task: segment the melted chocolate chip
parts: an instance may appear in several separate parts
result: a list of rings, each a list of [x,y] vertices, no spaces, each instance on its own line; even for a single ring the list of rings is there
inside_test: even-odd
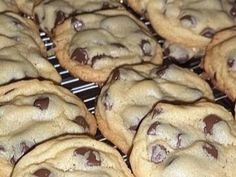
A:
[[[227,61],[227,63],[228,67],[232,68],[234,66],[235,60],[234,58],[229,58]]]
[[[211,28],[207,27],[209,28],[206,28],[199,34],[207,38],[213,38],[214,34],[215,34],[215,30]]]
[[[89,59],[88,55],[86,50],[82,48],[76,48],[72,54],[71,57],[74,61],[75,60],[81,64],[87,64]]]
[[[152,50],[150,42],[147,40],[142,40],[140,46],[145,57],[146,56],[151,56],[151,54]]]
[[[203,147],[204,151],[205,149],[207,153],[216,159],[218,158],[218,151],[215,146],[211,145],[213,144],[206,143]]]
[[[160,126],[160,123],[156,121],[155,123],[154,121],[153,125],[152,123],[147,132],[147,135],[157,135],[156,129],[158,126],[159,124]]]
[[[170,49],[169,48],[165,48],[163,52],[163,56],[168,57],[170,54]]]
[[[66,17],[64,12],[59,10],[56,14],[55,25],[55,26],[58,25],[62,24],[65,20]]]
[[[188,15],[186,15],[180,18],[180,19],[183,25],[183,26],[188,27],[192,27],[196,26],[197,22],[196,18],[194,16]]]
[[[153,110],[152,119],[156,116],[162,113],[163,110],[161,108],[157,107]]]
[[[78,116],[74,119],[73,123],[74,122],[80,126],[82,126],[84,129],[85,130],[89,129],[89,125],[88,124],[83,116]]]
[[[40,108],[38,109],[44,110],[48,108],[49,102],[49,98],[47,97],[45,98],[39,98],[35,100],[34,105],[34,106]]]
[[[233,5],[233,6],[230,11],[230,15],[233,17],[236,17],[236,5]]]
[[[42,168],[38,170],[33,173],[34,176],[39,177],[49,177],[51,173],[51,171],[45,168]]]
[[[205,134],[209,134],[212,135],[212,129],[215,124],[221,121],[222,121],[222,119],[216,115],[212,114],[208,115],[208,116],[203,119],[205,120],[203,120],[205,124],[204,131]]]
[[[99,155],[99,151],[98,153],[97,151],[90,148],[84,147],[80,147],[82,148],[78,148],[75,150],[75,154],[78,155],[86,156],[84,155],[87,153],[88,153],[87,160],[86,158],[87,162],[87,165],[90,166],[99,166],[101,165],[101,161],[99,157],[99,159],[97,159],[96,155]]]
[[[165,160],[167,156],[167,152],[166,148],[162,145],[157,145],[152,147],[151,161],[157,164],[163,162]]]
[[[73,25],[75,31],[79,32],[82,28],[83,26],[84,25],[82,21],[75,17],[74,16],[71,20],[71,24]]]

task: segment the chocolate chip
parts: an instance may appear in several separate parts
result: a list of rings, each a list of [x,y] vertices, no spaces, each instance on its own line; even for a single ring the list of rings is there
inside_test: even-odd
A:
[[[181,140],[182,142],[181,136],[184,134],[180,133],[177,135],[177,145],[175,145],[179,148],[181,145]]]
[[[72,54],[71,57],[74,61],[75,60],[81,64],[87,64],[89,59],[88,56],[87,51],[85,49],[81,48],[76,48]]]
[[[209,115],[203,119],[204,123],[205,123],[204,132],[205,134],[209,134],[212,135],[212,129],[215,124],[223,120],[218,116],[213,114],[211,114]]]
[[[236,5],[233,5],[233,6],[230,11],[230,15],[233,17],[236,17]]]
[[[155,109],[154,107],[152,114],[153,112],[152,117],[152,119],[156,116],[162,113],[163,110],[161,108],[157,107]]]
[[[73,26],[75,31],[79,32],[81,30],[83,26],[84,25],[82,21],[76,17],[74,17],[71,19],[71,23]]]
[[[85,157],[87,157],[86,161],[87,159],[87,165],[90,166],[99,166],[101,165],[101,161],[99,156],[98,158],[99,154],[99,152],[90,148],[84,147],[80,147],[82,148],[78,148],[75,150],[75,154],[78,155],[86,156],[85,155],[87,152],[88,154],[89,155]]]
[[[180,20],[183,26],[186,27],[195,27],[197,23],[197,21],[195,17],[190,15],[184,15],[184,16],[180,18]]]
[[[216,147],[209,143],[206,143],[203,147],[204,151],[205,149],[207,153],[216,159],[218,158],[218,149],[217,151]]]
[[[55,22],[55,26],[58,25],[62,24],[65,20],[66,17],[64,12],[59,10],[58,12],[57,10]]]
[[[113,102],[112,104],[111,99],[107,91],[105,91],[103,97],[102,98],[102,102],[105,108],[105,110],[109,110],[109,112],[112,108],[113,106]]]
[[[149,128],[147,132],[147,135],[157,135],[156,129],[159,124],[160,126],[160,123],[156,121],[157,122],[155,122],[152,124],[151,125]]]
[[[33,173],[34,176],[39,177],[49,177],[51,173],[51,171],[45,168],[42,168],[38,170]]]
[[[227,61],[227,63],[228,67],[232,68],[233,67],[235,63],[235,59],[233,58],[229,58]]]
[[[80,126],[84,128],[84,130],[85,130],[89,129],[89,125],[88,124],[83,116],[78,116],[72,121],[74,122]]]
[[[145,57],[146,56],[151,56],[151,54],[152,50],[150,42],[147,40],[142,40],[140,46]]]
[[[162,162],[166,159],[167,155],[167,151],[165,147],[162,145],[156,145],[152,147],[151,161],[157,164]]]
[[[45,98],[39,98],[35,100],[34,105],[34,106],[40,108],[38,109],[44,110],[48,108],[49,102],[49,98],[47,97]]]
[[[170,49],[169,48],[165,48],[163,52],[163,56],[168,57],[170,54]]]
[[[207,27],[209,28],[206,28],[199,34],[207,38],[213,38],[214,34],[215,34],[215,30],[211,28]]]

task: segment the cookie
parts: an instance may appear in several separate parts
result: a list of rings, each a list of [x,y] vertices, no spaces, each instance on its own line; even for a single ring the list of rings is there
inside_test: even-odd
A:
[[[221,90],[227,94],[231,100],[235,101],[236,97],[236,87],[234,83],[235,83],[236,79],[236,48],[235,44],[236,40],[236,28],[233,28],[217,33],[210,44],[209,45],[207,49],[206,55],[203,62],[204,68],[206,72],[212,80],[215,85]]]
[[[116,0],[84,0],[80,1],[76,0],[46,0],[48,1],[43,1],[34,8],[34,13],[36,21],[38,21],[39,24],[41,29],[49,34],[51,34],[55,26],[59,24],[62,24],[66,18],[67,18],[72,14],[76,14],[81,13],[90,12],[103,9],[115,8],[122,7],[122,5]]]
[[[151,109],[154,104],[158,101],[163,100],[175,102],[192,102],[202,98],[213,99],[212,91],[206,82],[194,73],[186,69],[183,69],[175,65],[163,66],[162,67],[149,64],[145,65],[137,65],[121,67],[113,72],[106,83],[103,87],[97,101],[96,112],[96,116],[99,128],[103,135],[109,140],[121,149],[124,153],[128,153],[132,145],[133,139],[140,123],[143,118]]]
[[[139,0],[128,0],[130,5],[139,13],[144,15],[148,17],[152,25],[157,32],[163,37],[172,42],[184,45],[187,47],[205,48],[212,38],[216,32],[236,25],[235,21],[236,13],[236,4],[234,0],[187,0],[173,0],[169,1],[163,0],[156,1],[150,0],[143,1]]]
[[[24,78],[39,78],[49,79],[55,82],[60,82],[61,78],[54,67],[48,62],[46,58],[47,54],[44,45],[39,36],[39,32],[37,26],[29,19],[24,18],[16,14],[12,13],[0,13],[0,38],[1,42],[0,47],[0,63],[2,67],[0,71],[0,84],[4,84],[10,81],[17,80]]]
[[[21,159],[14,169],[11,177],[29,177],[33,176],[38,177],[62,176],[90,177],[133,177],[133,176],[120,155],[117,150],[111,147],[104,143],[97,141],[86,136],[65,136],[55,139],[51,140],[42,144],[38,146]]]
[[[1,14],[3,12],[10,12],[8,11],[13,12],[18,12],[19,11],[15,2],[16,1],[8,0],[1,0],[0,3],[0,10]]]
[[[57,136],[65,134],[79,134],[84,133],[94,135],[96,132],[96,121],[92,114],[88,112],[86,107],[80,99],[62,87],[54,85],[52,82],[46,81],[31,80],[29,81],[21,81],[0,87],[0,144],[0,177],[8,177],[14,165],[22,155],[26,153],[37,144]]]
[[[134,173],[137,177],[157,176],[170,177],[223,177],[223,176],[232,177],[236,177],[236,138],[235,121],[233,117],[229,112],[219,105],[207,102],[200,102],[193,104],[177,105],[165,103],[158,103],[154,108],[144,119],[141,124],[134,140],[134,143],[130,158],[130,162]]]
[[[33,15],[33,11],[34,7],[42,1],[45,1],[43,0],[15,0],[16,3],[18,7],[21,12],[27,15]]]
[[[164,52],[165,57],[167,57],[173,61],[173,62],[177,62],[178,64],[182,64],[186,63],[191,60],[194,59],[198,58],[200,59],[204,56],[205,52],[205,50],[204,49],[196,48],[190,48],[182,45],[176,44],[178,43],[173,43],[169,41],[165,41],[163,46]]]
[[[56,54],[62,66],[69,70],[71,74],[82,79],[82,80],[96,82],[104,82],[107,78],[112,70],[120,65],[129,64],[133,64],[145,62],[151,62],[157,64],[162,63],[161,50],[159,44],[151,36],[146,27],[141,22],[136,19],[128,12],[124,10],[108,10],[78,15],[70,18],[56,28],[55,34]]]

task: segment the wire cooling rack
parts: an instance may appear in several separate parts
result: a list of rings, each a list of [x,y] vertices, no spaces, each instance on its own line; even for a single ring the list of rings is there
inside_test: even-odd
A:
[[[66,88],[70,90],[73,94],[77,95],[80,99],[82,99],[85,104],[90,112],[94,114],[95,109],[95,105],[96,99],[100,92],[100,88],[97,84],[83,81],[70,75],[69,71],[62,68],[57,59],[55,55],[53,55],[48,57],[48,59],[53,65],[61,76],[62,80],[61,85]],[[223,106],[234,114],[234,103],[223,93],[214,87],[214,86],[211,82],[207,80],[207,81],[210,85],[213,91],[215,99],[215,102]],[[204,72],[200,65],[201,58],[195,58],[184,64],[180,65],[182,67],[187,68],[193,71],[199,75],[201,76]],[[152,35],[158,42],[161,46],[162,46],[165,40],[158,35],[153,29],[150,24],[150,22],[143,17],[138,16],[137,14],[128,7],[127,8],[128,10],[137,17],[149,28],[152,33]],[[45,45],[48,50],[53,49],[54,44],[53,43],[51,39],[43,32],[41,32],[40,35]],[[98,131],[96,135],[96,139],[111,145],[114,146],[113,144],[104,138],[100,132]],[[164,57],[164,63],[173,63],[173,61],[169,58],[168,57]],[[122,154],[122,152],[120,152],[123,156],[124,159],[127,163],[127,156]],[[125,4],[125,1],[121,0],[120,2],[124,4]]]

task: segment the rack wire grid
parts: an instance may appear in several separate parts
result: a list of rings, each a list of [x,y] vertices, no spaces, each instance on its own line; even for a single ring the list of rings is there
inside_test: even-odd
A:
[[[53,55],[48,57],[48,59],[53,65],[61,76],[62,80],[61,85],[66,88],[70,90],[70,91],[81,99],[82,99],[85,104],[90,112],[94,115],[95,109],[95,105],[96,99],[100,92],[100,87],[96,83],[86,82],[77,78],[73,77],[69,72],[69,71],[62,68],[57,59],[55,55]],[[212,88],[215,99],[215,102],[223,106],[228,110],[234,114],[234,103],[223,93],[216,88],[214,86],[208,79],[207,81]],[[196,58],[191,60],[184,64],[180,65],[182,67],[187,68],[193,71],[199,75],[203,75],[204,71],[200,66],[201,58]],[[162,47],[165,40],[156,33],[151,26],[150,22],[143,17],[141,17],[134,12],[133,10],[126,6],[127,10],[140,19],[150,30],[153,36]],[[53,49],[54,45],[50,37],[48,37],[46,33],[42,32],[41,31],[40,35],[47,49],[48,50]],[[113,144],[103,137],[99,130],[96,135],[96,139],[111,145],[116,148]],[[164,56],[164,63],[173,63],[172,59]],[[124,159],[129,166],[127,159],[127,155],[125,155],[120,151],[119,151],[122,155]],[[125,1],[120,0],[121,3],[125,4]]]

